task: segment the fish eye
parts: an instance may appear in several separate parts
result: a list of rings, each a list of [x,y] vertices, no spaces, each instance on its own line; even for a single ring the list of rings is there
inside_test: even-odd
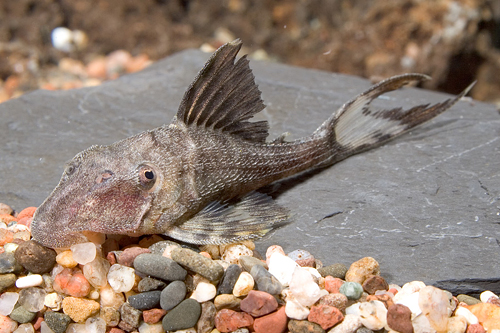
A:
[[[149,190],[153,187],[156,182],[157,177],[155,169],[152,166],[143,164],[139,168],[139,181],[142,187]]]

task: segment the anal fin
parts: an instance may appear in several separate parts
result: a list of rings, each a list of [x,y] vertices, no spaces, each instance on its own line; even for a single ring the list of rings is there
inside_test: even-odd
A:
[[[236,242],[243,240],[259,238],[263,236],[271,230],[287,223],[289,218],[288,211],[274,202],[272,198],[265,194],[255,192],[251,192],[233,204],[224,204],[217,202],[213,202],[188,221],[174,227],[165,233],[167,236],[193,244],[226,244]]]

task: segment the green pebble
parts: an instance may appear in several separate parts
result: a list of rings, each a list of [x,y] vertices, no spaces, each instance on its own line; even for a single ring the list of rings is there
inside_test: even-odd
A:
[[[36,316],[36,312],[31,312],[27,310],[22,306],[18,306],[13,310],[9,316],[12,320],[16,321],[21,324],[27,323],[32,321]]]
[[[17,278],[16,275],[11,273],[12,274],[0,274],[0,292],[2,292],[15,284]]]
[[[350,300],[358,300],[361,296],[363,292],[363,288],[360,283],[354,282],[345,282],[340,288],[339,292],[343,294]]]
[[[469,305],[473,305],[476,304],[481,303],[481,300],[471,296],[463,294],[459,294],[457,297],[458,301],[461,302],[465,303]]]
[[[330,276],[344,280],[345,280],[345,276],[348,269],[345,265],[340,263],[336,263],[325,267],[319,268],[318,271],[323,277]]]

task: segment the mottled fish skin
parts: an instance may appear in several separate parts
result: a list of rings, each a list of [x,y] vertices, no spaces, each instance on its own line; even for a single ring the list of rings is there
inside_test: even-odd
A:
[[[427,80],[427,76],[420,74],[407,74],[393,77],[379,83],[345,104],[320,126],[311,136],[287,143],[282,137],[267,144],[268,122],[248,122],[249,118],[265,108],[246,57],[234,61],[242,43],[237,40],[223,46],[212,55],[186,92],[172,124],[147,131],[107,146],[94,146],[78,154],[69,162],[57,187],[37,210],[31,226],[33,238],[45,246],[59,248],[86,241],[83,231],[131,235],[164,234],[183,241],[198,244],[221,244],[259,237],[288,221],[287,209],[279,206],[267,195],[256,192],[260,187],[309,169],[329,166],[352,155],[379,145],[436,116],[449,108],[467,93],[468,89],[456,97],[434,105],[420,105],[407,110],[401,108],[373,111],[368,107],[371,101],[386,92],[397,89],[409,82]]]

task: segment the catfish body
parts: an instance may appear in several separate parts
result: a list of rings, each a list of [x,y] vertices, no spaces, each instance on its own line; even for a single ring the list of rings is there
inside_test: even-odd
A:
[[[448,109],[465,94],[467,90],[455,98],[431,106],[421,105],[405,111],[398,109],[373,111],[369,109],[370,102],[381,94],[398,88],[409,82],[429,79],[423,74],[408,74],[394,77],[381,82],[342,106],[309,137],[290,142],[280,138],[267,143],[268,122],[249,122],[249,118],[263,109],[264,105],[245,56],[234,62],[242,43],[238,40],[220,47],[209,60],[185,93],[178,112],[171,124],[147,131],[107,146],[94,146],[78,154],[69,162],[57,187],[37,210],[32,223],[32,234],[35,240],[48,247],[59,248],[86,241],[83,231],[130,235],[165,234],[177,239],[196,244],[219,244],[260,237],[270,230],[288,222],[287,210],[277,205],[269,196],[254,191],[265,185],[310,169],[329,166],[351,155],[381,144]]]

